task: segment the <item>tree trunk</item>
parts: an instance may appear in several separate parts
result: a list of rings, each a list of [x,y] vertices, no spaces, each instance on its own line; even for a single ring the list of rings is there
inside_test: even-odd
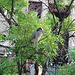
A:
[[[38,75],[38,65],[36,61],[35,66],[35,75]]]
[[[20,62],[17,62],[18,67],[18,71],[19,75],[22,75],[22,65],[21,67]]]
[[[42,74],[40,75],[45,75],[45,74],[47,70],[47,67],[45,62],[45,65],[43,67]]]

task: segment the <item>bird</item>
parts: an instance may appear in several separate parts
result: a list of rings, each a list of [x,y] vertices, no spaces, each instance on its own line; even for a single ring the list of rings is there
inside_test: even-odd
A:
[[[43,29],[44,28],[39,27],[41,28],[39,28],[35,31],[33,32],[30,38],[31,43],[35,43],[34,44],[39,41],[43,33],[45,33]]]

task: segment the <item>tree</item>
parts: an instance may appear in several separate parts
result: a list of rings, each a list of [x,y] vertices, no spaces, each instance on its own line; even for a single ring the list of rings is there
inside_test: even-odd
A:
[[[70,13],[71,7],[73,7],[72,4],[74,0],[71,0],[67,7],[64,5],[61,6],[60,4],[63,0],[62,1],[58,0],[54,0],[53,11],[52,10],[49,6],[47,6],[50,12],[51,13],[47,14],[46,18],[45,18],[42,20],[37,17],[37,12],[31,13],[33,12],[23,12],[22,10],[23,8],[28,6],[30,4],[27,1],[23,0],[14,0],[10,1],[10,0],[4,2],[4,0],[0,0],[0,12],[8,23],[9,24],[8,37],[6,37],[4,41],[6,40],[10,40],[12,46],[6,46],[0,45],[2,47],[4,47],[10,49],[8,50],[12,52],[16,55],[14,63],[15,62],[16,63],[11,64],[11,67],[17,66],[17,68],[15,72],[16,74],[18,71],[19,75],[22,75],[25,71],[26,73],[25,68],[25,64],[27,59],[31,59],[32,62],[33,60],[39,64],[41,64],[46,70],[44,71],[43,69],[44,73],[45,73],[47,69],[45,68],[47,68],[46,64],[48,60],[53,61],[55,61],[55,64],[57,64],[57,60],[60,55],[63,59],[64,61],[64,58],[63,58],[66,54],[65,49],[67,49],[65,44],[66,38],[64,36],[68,35],[68,32],[74,30],[75,30],[75,26],[71,17],[68,17],[69,13]],[[33,31],[37,29],[37,28],[41,27],[42,27],[47,34],[43,34],[43,35],[39,42],[38,41],[38,45],[36,44],[32,44],[30,41],[30,37]],[[8,17],[2,12],[5,10],[7,10],[9,17]],[[10,66],[5,67],[4,65],[4,67],[1,71],[2,74],[6,68]],[[67,9],[63,11],[63,8]],[[65,12],[63,15],[62,12],[63,12],[65,11]],[[1,38],[3,41],[3,37]],[[0,34],[2,36],[4,35]],[[64,63],[63,60],[62,62]],[[61,9],[62,7],[62,11]],[[42,75],[44,75],[43,73]],[[64,54],[61,54],[62,53]],[[23,71],[24,69],[24,72]]]

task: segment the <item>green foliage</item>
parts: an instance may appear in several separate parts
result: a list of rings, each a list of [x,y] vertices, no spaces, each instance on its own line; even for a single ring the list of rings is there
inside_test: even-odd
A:
[[[56,59],[55,58],[55,56],[59,55],[57,54],[58,48],[58,42],[59,42],[63,45],[64,45],[63,42],[64,40],[61,35],[65,33],[66,29],[69,33],[70,30],[74,30],[75,29],[75,25],[74,25],[75,23],[71,23],[73,24],[71,25],[68,24],[72,21],[72,18],[70,17],[64,20],[60,34],[60,35],[57,36],[55,32],[51,33],[51,30],[54,28],[55,24],[53,19],[53,15],[51,14],[47,14],[46,18],[42,19],[44,20],[38,18],[37,15],[37,13],[35,12],[25,12],[25,13],[21,10],[25,7],[28,6],[29,3],[27,1],[23,0],[14,0],[14,15],[15,19],[19,26],[14,26],[16,25],[12,24],[12,29],[11,27],[8,31],[8,35],[9,34],[7,38],[4,39],[9,40],[9,38],[13,47],[13,49],[11,48],[8,50],[11,51],[14,53],[18,52],[17,53],[15,59],[13,63],[14,64],[16,64],[19,60],[20,62],[22,57],[22,63],[24,63],[30,55],[31,56],[33,57],[31,59],[38,63],[42,65],[44,65],[45,62],[47,62],[47,60],[46,56],[48,57],[50,58],[50,60]],[[33,32],[38,28],[41,27],[42,27],[46,33],[44,33],[40,40],[42,41],[38,42],[38,45],[36,44],[31,43],[30,41],[30,37]],[[0,8],[3,9],[3,8],[7,10],[10,15],[11,15],[11,10],[12,6],[11,6],[12,4],[12,0],[0,0]],[[4,72],[8,71],[6,72],[9,73],[9,72],[12,73],[14,72],[14,67],[10,67],[12,68],[7,68]],[[3,65],[2,69],[3,68],[7,65],[8,67],[8,65],[12,65],[12,63],[7,61],[7,62],[9,62],[4,65]],[[58,21],[58,26],[60,26],[60,23],[58,18],[54,16],[56,21],[57,23]],[[3,40],[4,36],[3,38],[3,34],[0,34],[0,39]],[[31,47],[35,47],[40,53],[36,53],[35,49]],[[59,2],[61,2],[65,1],[63,0],[58,0],[60,1],[57,0],[58,3],[58,7],[59,5]],[[61,6],[62,9],[64,6],[63,4],[63,7]],[[15,74],[17,71],[16,69]],[[43,39],[45,37],[47,38]],[[44,55],[44,54],[47,55],[45,56]],[[68,31],[67,29],[68,27]],[[49,36],[47,37],[45,36]],[[12,70],[13,68],[13,72]]]
[[[8,38],[3,35],[5,34],[0,34],[0,42],[6,41]]]
[[[74,63],[75,59],[75,48],[73,49],[68,49],[69,53],[68,54],[73,61]]]
[[[28,4],[27,0],[26,1],[24,0],[14,0],[14,15],[15,15],[19,14],[20,10],[21,12],[23,8],[27,6],[28,6]],[[4,10],[7,10],[9,14],[10,14],[11,14],[12,4],[12,0],[5,0],[7,1],[3,0],[0,0],[0,8]],[[9,16],[10,16],[11,15],[9,15]]]
[[[16,65],[16,64],[11,57],[9,61],[9,58],[4,57],[6,58],[4,58],[0,58],[0,67],[1,65],[0,70],[0,75],[3,74],[1,75],[8,74],[12,74],[17,73],[17,66],[13,66],[11,65]]]
[[[69,66],[68,65],[62,66],[64,67],[61,66],[58,70],[58,71],[57,75],[75,75],[75,64]]]
[[[19,14],[18,15],[17,21],[19,22],[19,26],[14,26],[13,24],[13,28],[10,30],[9,31],[9,36],[11,40],[13,46],[15,40],[15,43],[16,41],[15,48],[17,48],[19,52],[17,52],[21,54],[24,53],[23,51],[22,53],[22,47],[21,49],[22,46],[26,46],[25,50],[25,55],[27,56],[26,59],[28,56],[28,54],[33,55],[35,56],[35,51],[34,51],[32,47],[32,49],[28,46],[25,45],[27,45],[27,41],[31,46],[35,47],[37,45],[31,44],[30,39],[31,34],[37,29],[37,28],[42,27],[47,34],[43,34],[42,38],[41,39],[47,36],[49,36],[43,40],[42,41],[38,43],[37,49],[40,50],[38,49],[43,48],[45,49],[40,51],[44,53],[48,56],[50,56],[51,59],[57,55],[56,50],[57,48],[58,50],[58,44],[56,43],[57,39],[57,36],[56,38],[55,34],[50,33],[51,29],[51,25],[53,21],[51,22],[51,24],[49,19],[40,20],[42,19],[37,18],[36,12],[32,13],[24,13],[22,12]],[[54,19],[51,18],[52,21]],[[26,38],[24,36],[25,34]],[[36,58],[34,60],[38,58],[36,57]],[[38,56],[39,58],[39,53]],[[26,29],[26,33],[25,31]]]
[[[74,64],[75,60],[75,49],[68,49],[67,57],[68,55],[72,61],[71,63],[73,64],[69,65],[60,66],[57,71],[57,75],[75,75],[75,62]]]

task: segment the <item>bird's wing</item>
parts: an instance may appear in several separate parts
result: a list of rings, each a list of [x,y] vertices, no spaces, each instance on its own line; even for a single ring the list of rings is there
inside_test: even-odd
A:
[[[30,41],[34,39],[35,39],[35,35],[36,31],[34,32],[33,32],[31,36]]]

